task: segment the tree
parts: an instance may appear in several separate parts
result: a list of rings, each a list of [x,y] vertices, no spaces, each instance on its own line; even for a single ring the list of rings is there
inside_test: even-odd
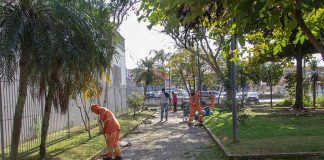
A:
[[[310,78],[312,82],[312,87],[313,103],[313,108],[316,108],[316,84],[319,79],[318,63],[319,62],[315,59],[312,59],[309,63],[309,67],[311,71],[311,76]]]
[[[241,106],[240,107],[244,108],[245,91],[245,89],[247,85],[248,78],[248,74],[244,72],[244,68],[243,63],[241,63],[237,65],[236,69],[237,71],[235,72],[239,74],[235,75],[237,76],[237,86],[240,86],[242,94],[241,102]]]
[[[37,51],[34,50],[39,43],[38,39],[40,38],[39,35],[50,36],[47,32],[39,32],[39,28],[48,28],[49,26],[48,21],[51,17],[49,12],[48,7],[44,2],[35,0],[25,0],[23,1],[18,1],[14,3],[9,2],[4,5],[1,5],[0,10],[1,10],[0,19],[1,23],[0,28],[1,41],[0,42],[1,49],[0,54],[2,58],[6,60],[3,66],[11,66],[11,64],[5,64],[8,63],[16,63],[18,60],[19,72],[19,85],[17,102],[15,107],[15,111],[13,121],[12,135],[11,140],[10,159],[17,159],[18,152],[18,148],[20,137],[22,122],[22,117],[24,109],[25,102],[27,94],[27,88],[28,82],[30,75],[30,70],[32,59]]]
[[[129,11],[134,10],[134,6],[140,2],[140,0],[107,0],[109,1],[99,0],[105,4],[106,3],[107,3],[109,11],[111,22],[114,23],[116,28],[120,28],[119,27],[127,16]]]
[[[324,21],[323,17],[324,11],[323,7],[324,2],[312,0],[310,1],[299,0],[289,1],[244,1],[236,0],[229,3],[226,1],[203,1],[203,2],[191,0],[185,1],[162,1],[157,3],[152,0],[143,0],[141,7],[143,13],[141,18],[146,17],[151,23],[151,25],[161,24],[161,20],[170,20],[169,29],[178,25],[185,26],[184,32],[190,34],[190,30],[202,27],[207,27],[210,31],[218,33],[218,31],[225,32],[231,31],[235,32],[241,45],[244,47],[245,43],[244,35],[248,33],[252,33],[260,31],[271,35],[273,30],[277,30],[282,33],[283,33],[285,38],[276,38],[276,47],[273,48],[276,53],[282,49],[286,44],[287,40],[292,34],[292,30],[298,27],[298,36],[294,36],[294,44],[301,43],[308,38],[313,46],[324,56],[323,42],[324,36],[323,27]],[[231,22],[233,17],[235,17],[235,22]]]
[[[98,39],[97,35],[103,35],[102,33],[98,34],[89,20],[84,20],[84,16],[67,6],[56,3],[46,3],[46,5],[37,1],[21,1],[21,6],[17,6],[17,11],[10,13],[5,21],[11,28],[12,22],[17,20],[18,24],[17,32],[11,33],[3,32],[3,34],[12,34],[13,38],[18,37],[23,39],[18,39],[16,43],[20,43],[20,46],[14,43],[13,47],[18,46],[17,50],[21,50],[22,55],[27,47],[29,54],[27,58],[20,58],[20,61],[26,61],[23,63],[28,63],[28,66],[22,66],[28,68],[28,72],[20,65],[20,73],[23,74],[29,73],[27,79],[32,79],[31,82],[39,85],[40,91],[40,96],[46,95],[45,101],[44,114],[42,123],[40,153],[40,159],[44,158],[46,150],[45,146],[52,104],[56,109],[60,106],[64,114],[67,109],[70,97],[73,89],[82,89],[88,86],[87,84],[92,81],[97,72],[103,72],[110,64],[114,51],[114,47],[112,47],[112,31],[108,37]],[[20,114],[18,120],[15,120],[20,126],[14,123],[13,132],[13,137],[11,149],[11,158],[15,159],[19,142],[20,130],[16,132],[16,128],[21,128],[21,117],[22,113],[20,109],[16,109],[15,115]],[[25,24],[19,25],[24,22],[26,17],[31,19]],[[8,29],[4,24],[4,31],[13,31]],[[20,78],[20,83],[26,83],[23,78]],[[20,33],[22,25],[25,33]],[[18,98],[17,104],[21,105],[20,98]],[[19,12],[23,12],[22,17],[19,17]],[[2,43],[7,45],[7,41],[3,40]],[[27,11],[32,13],[24,15]],[[19,88],[26,86],[20,84]],[[13,18],[23,18],[23,20],[17,19]],[[106,29],[106,33],[110,32]]]
[[[137,111],[138,111],[140,107],[144,102],[144,96],[140,95],[136,93],[132,93],[131,95],[127,97],[127,101],[128,107],[130,107],[133,111],[133,117],[135,117],[136,110]]]
[[[270,87],[270,104],[271,108],[273,108],[272,101],[272,87],[277,84],[281,77],[282,77],[283,71],[283,67],[284,65],[280,63],[275,63],[269,62],[271,63],[266,63],[261,66],[261,71],[262,71],[261,75],[262,77],[262,81],[266,82]]]
[[[87,15],[79,12],[63,4],[55,4],[54,8],[53,17],[54,23],[53,27],[50,31],[52,36],[50,40],[53,44],[54,52],[47,55],[39,56],[38,61],[45,63],[45,67],[41,68],[41,66],[38,67],[45,79],[49,89],[46,96],[45,107],[45,111],[42,124],[41,142],[40,147],[40,159],[45,158],[46,148],[45,146],[47,135],[52,104],[53,103],[55,108],[60,107],[63,113],[65,113],[68,107],[69,101],[72,95],[90,89],[94,90],[98,92],[94,85],[90,84],[96,84],[98,75],[103,74],[108,67],[109,69],[114,53],[113,34],[112,29],[101,32],[98,23],[95,22],[96,19],[84,19]],[[46,50],[47,45],[43,45],[38,49],[42,51]],[[110,24],[100,24],[108,26]],[[107,34],[110,36],[102,36]]]
[[[138,64],[138,67],[133,70],[132,73],[134,76],[134,81],[138,84],[143,83],[144,85],[144,97],[146,98],[147,89],[148,85],[157,84],[161,84],[165,78],[166,75],[162,72],[161,71],[154,68],[155,60],[156,59],[152,58],[145,57],[145,59],[141,59]]]
[[[149,55],[154,54],[153,60],[155,61],[156,69],[158,69],[163,72],[166,73],[167,71],[167,67],[166,69],[165,62],[170,59],[171,53],[164,53],[166,52],[162,49],[158,51],[156,50],[151,50]],[[170,74],[171,74],[169,70],[169,79],[170,77],[169,81],[170,81],[169,85],[171,85],[171,79]],[[165,82],[167,81],[164,81],[164,87],[167,87]]]
[[[289,38],[285,38],[285,35],[278,30],[274,30],[272,35],[266,34],[262,32],[258,32],[247,36],[248,41],[252,43],[253,47],[248,49],[247,52],[254,55],[249,57],[251,59],[249,63],[253,65],[256,64],[261,64],[269,61],[278,62],[288,62],[292,60],[292,59],[296,59],[296,72],[295,103],[293,107],[298,110],[303,109],[303,89],[302,60],[303,58],[315,53],[316,53],[316,49],[313,46],[308,40],[304,40],[303,44],[299,43],[295,44],[295,38],[299,33],[297,28],[294,29]],[[275,40],[281,38],[286,40],[284,47],[277,47]]]
[[[186,89],[186,90],[189,94],[191,90],[195,90],[197,89],[196,86],[198,85],[197,80],[198,75],[197,72],[198,68],[206,68],[206,65],[204,65],[198,66],[195,54],[187,50],[180,50],[179,52],[171,56],[169,64],[168,64],[171,69],[172,73],[173,73],[179,76]]]

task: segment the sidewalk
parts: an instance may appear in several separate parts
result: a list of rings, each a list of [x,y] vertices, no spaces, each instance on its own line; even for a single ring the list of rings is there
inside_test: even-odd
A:
[[[150,124],[143,124],[140,126],[131,134],[126,138],[122,141],[128,141],[132,143],[132,146],[124,148],[122,151],[123,155],[123,159],[127,160],[131,159],[136,160],[144,159],[147,160],[188,159],[205,159],[200,156],[203,154],[211,154],[208,152],[213,152],[214,158],[222,160],[224,155],[210,149],[206,151],[207,146],[214,145],[211,139],[206,132],[202,127],[188,127],[187,122],[183,122],[182,117],[182,111],[174,113],[175,112],[169,112],[169,118],[167,122],[159,122],[160,118],[159,113],[155,114],[155,118],[149,119],[153,122]]]

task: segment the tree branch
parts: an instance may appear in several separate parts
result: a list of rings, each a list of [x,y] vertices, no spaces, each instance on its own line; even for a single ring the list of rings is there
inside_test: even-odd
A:
[[[302,17],[300,9],[295,9],[293,13],[294,16],[297,21],[298,25],[299,24],[302,31],[308,38],[313,45],[321,54],[323,61],[324,59],[324,48],[319,42],[314,35],[306,25]]]

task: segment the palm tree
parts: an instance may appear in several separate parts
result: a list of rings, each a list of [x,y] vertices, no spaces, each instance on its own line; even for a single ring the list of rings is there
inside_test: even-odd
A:
[[[137,84],[143,83],[144,85],[144,97],[146,97],[146,94],[148,85],[157,84],[161,84],[163,80],[163,77],[165,77],[165,74],[162,72],[156,69],[154,69],[155,59],[153,58],[149,58],[145,57],[145,59],[141,59],[138,65],[138,67],[133,70],[132,73],[134,75],[134,79]]]
[[[7,63],[18,62],[19,70],[19,80],[18,99],[16,103],[14,116],[12,133],[11,142],[10,159],[17,159],[18,148],[20,137],[22,122],[22,118],[27,92],[27,88],[28,80],[30,76],[30,68],[32,63],[32,59],[37,51],[34,50],[39,43],[38,36],[43,34],[47,35],[47,32],[40,32],[40,28],[49,28],[49,21],[51,18],[50,13],[47,6],[44,2],[36,0],[22,0],[24,1],[10,2],[10,1],[4,5],[1,5],[0,10],[1,10],[0,19],[1,24],[0,29],[0,33],[1,37],[0,46],[2,47],[0,52],[1,58],[12,60],[8,61],[1,66],[11,66]]]
[[[317,82],[319,78],[318,69],[318,61],[316,59],[312,59],[309,63],[309,67],[311,71],[311,76],[312,86],[313,104],[313,108],[316,108],[316,82]]]
[[[71,96],[79,93],[85,90],[95,82],[96,82],[98,74],[102,73],[110,66],[114,53],[116,53],[113,46],[113,30],[107,30],[104,32],[109,32],[109,36],[104,38],[102,36],[96,29],[94,26],[94,21],[85,20],[83,17],[88,17],[65,5],[55,3],[53,12],[54,22],[53,26],[49,31],[52,35],[48,41],[52,41],[52,52],[38,57],[42,57],[37,61],[43,63],[36,63],[40,66],[36,67],[40,72],[40,84],[46,84],[48,87],[45,104],[44,114],[42,123],[40,151],[39,154],[41,159],[45,159],[46,148],[45,146],[46,142],[50,116],[52,105],[54,102],[54,106],[57,110],[60,106],[62,113],[65,113],[67,109],[69,102]],[[42,45],[38,49],[41,51],[45,51],[48,45]],[[106,44],[105,46],[101,46],[102,42]],[[100,34],[101,38],[97,38]],[[41,81],[45,79],[45,83]],[[43,89],[47,87],[39,87]],[[40,67],[44,65],[45,67]]]
[[[171,56],[171,53],[164,53],[166,52],[162,49],[158,51],[156,50],[152,50],[151,49],[150,54],[153,53],[155,54],[153,58],[153,59],[156,63],[157,66],[160,71],[166,72],[166,70],[165,61],[170,60]],[[171,93],[171,87],[170,89],[171,82],[170,67],[169,70],[169,88]],[[166,87],[166,81],[164,81],[164,87]]]
[[[87,84],[92,82],[97,74],[104,71],[110,63],[114,53],[112,27],[106,24],[101,29],[110,34],[104,38],[102,33],[98,33],[92,25],[91,20],[85,20],[86,15],[82,15],[70,8],[63,5],[57,4],[53,5],[49,3],[45,4],[36,0],[26,0],[17,2],[17,4],[9,3],[1,7],[1,12],[0,16],[1,24],[0,33],[2,38],[0,42],[2,47],[0,52],[1,70],[10,73],[15,67],[14,62],[19,61],[20,76],[19,79],[19,93],[15,111],[10,155],[11,159],[17,159],[18,152],[19,138],[21,130],[21,122],[27,91],[28,80],[32,79],[35,85],[38,83],[41,95],[46,95],[45,110],[42,125],[40,152],[41,159],[43,159],[46,151],[45,145],[47,134],[52,104],[57,108],[60,106],[63,112],[65,112],[69,101],[70,95],[85,88]],[[2,71],[1,76],[11,79],[13,74],[2,75]],[[18,56],[14,55],[18,52]]]

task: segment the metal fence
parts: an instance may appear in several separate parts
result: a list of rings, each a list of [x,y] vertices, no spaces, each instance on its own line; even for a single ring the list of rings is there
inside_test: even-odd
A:
[[[35,98],[32,94],[32,89],[28,87],[28,91],[23,115],[19,149],[18,148],[20,154],[27,154],[30,152],[37,151],[40,141],[41,125],[45,101],[45,98]],[[1,158],[4,159],[9,154],[12,128],[13,122],[13,116],[15,111],[15,107],[18,95],[18,80],[10,83],[2,80],[0,83],[0,136]],[[48,134],[47,143],[53,143],[61,139],[68,138],[72,127],[75,132],[82,130],[84,130],[80,114],[82,114],[77,106],[81,104],[81,98],[76,100],[70,100],[69,109],[67,113],[63,114],[59,111],[53,110],[51,114]],[[127,102],[126,96],[139,90],[135,88],[126,88],[126,86],[106,86],[104,82],[102,85],[108,90],[106,96],[107,102],[104,102],[104,93],[102,93],[99,99],[103,106],[108,108],[118,115],[129,113],[126,102]],[[95,120],[97,116],[91,113],[90,116],[91,120]],[[90,107],[90,103],[94,102],[98,103],[95,99],[86,104]]]

